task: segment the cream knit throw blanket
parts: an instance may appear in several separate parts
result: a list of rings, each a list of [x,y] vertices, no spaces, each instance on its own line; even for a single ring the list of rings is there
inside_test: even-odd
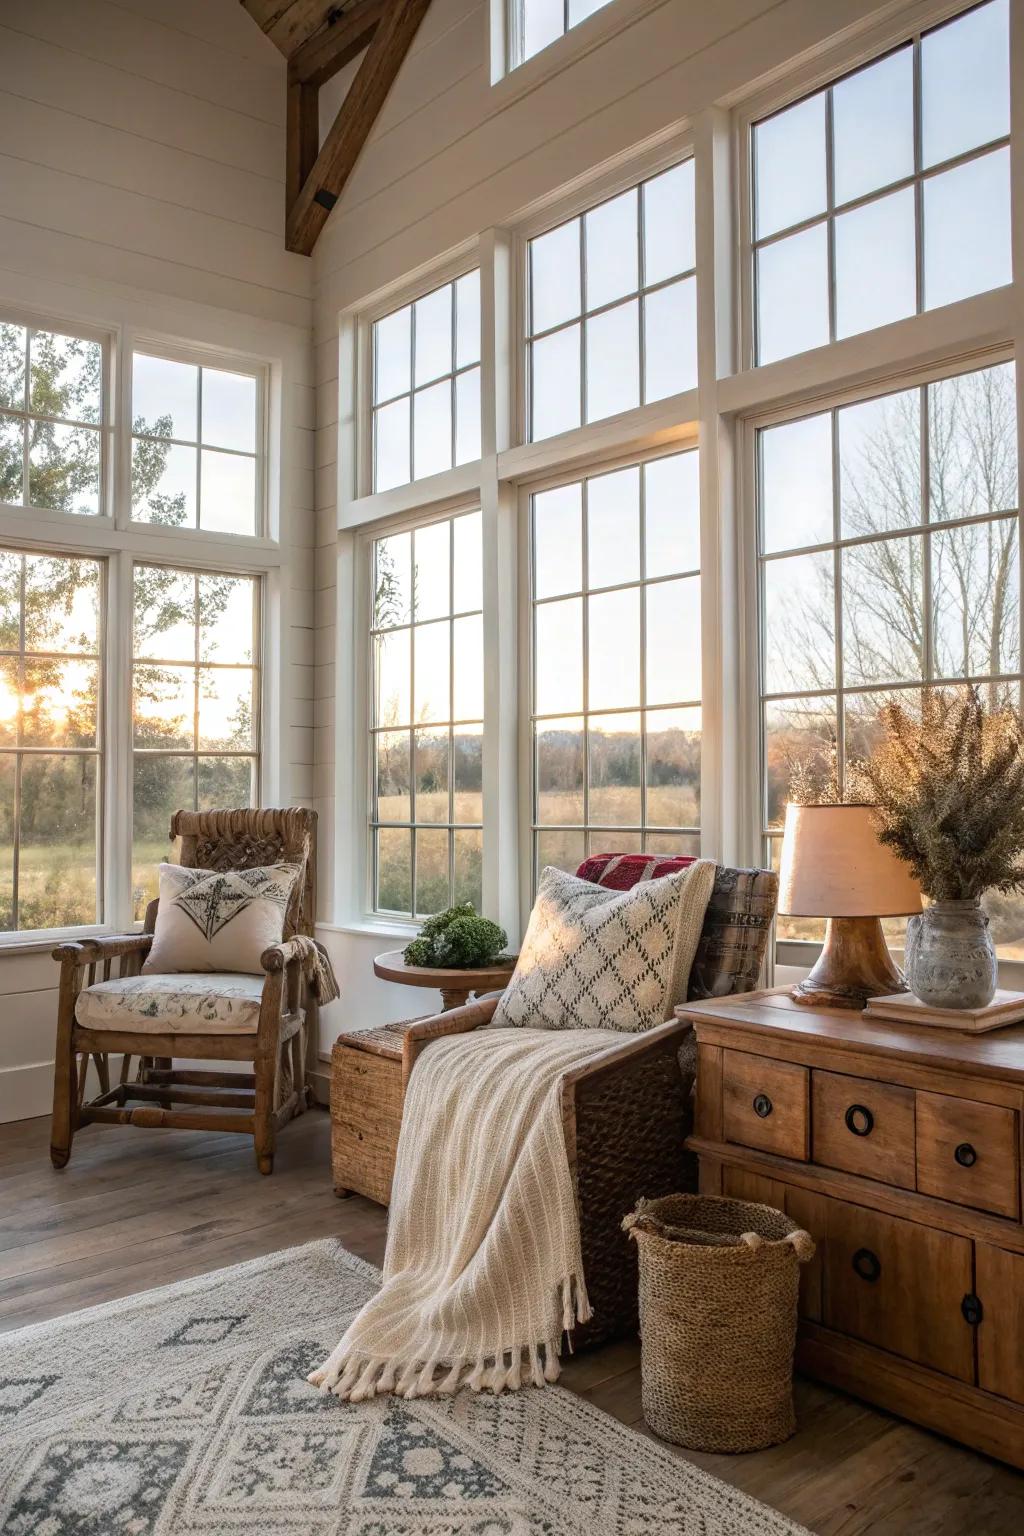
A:
[[[622,1033],[594,1029],[554,1031],[491,1029],[436,1040],[418,1060],[408,1085],[394,1179],[383,1287],[351,1324],[334,1352],[308,1380],[353,1402],[387,1391],[406,1397],[455,1392],[462,1385],[494,1391],[557,1379],[562,1332],[591,1316],[583,1278],[578,1215],[562,1129],[560,1081],[563,1074],[623,1039]]]

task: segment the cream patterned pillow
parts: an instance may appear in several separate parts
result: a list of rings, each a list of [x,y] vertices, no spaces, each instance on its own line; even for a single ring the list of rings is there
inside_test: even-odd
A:
[[[299,866],[288,864],[221,872],[190,868],[165,863],[159,866],[159,905],[153,942],[142,973],[215,972],[260,973],[260,955],[267,946],[281,942],[286,909],[299,873]]]
[[[559,1029],[601,1028],[640,1033],[669,1018],[675,1005],[685,998],[690,970],[715,878],[715,862],[704,860],[672,875],[644,882],[625,892],[610,890],[550,867],[542,871],[538,892],[514,975],[499,1002],[490,1025]]]

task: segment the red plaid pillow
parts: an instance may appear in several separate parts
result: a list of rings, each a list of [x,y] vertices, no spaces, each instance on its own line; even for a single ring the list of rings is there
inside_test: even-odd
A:
[[[649,854],[598,854],[585,859],[576,872],[578,878],[587,880],[609,889],[628,890],[641,882],[668,875],[688,867],[697,861],[692,856],[660,857]]]

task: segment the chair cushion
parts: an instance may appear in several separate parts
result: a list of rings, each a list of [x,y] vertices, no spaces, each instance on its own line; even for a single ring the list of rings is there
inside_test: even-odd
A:
[[[220,974],[206,972],[197,974],[141,975],[98,982],[79,993],[75,1014],[77,1023],[84,1028],[111,1031],[196,1034],[244,1034],[256,1032],[264,975]]]
[[[628,890],[640,882],[661,877],[689,867],[696,861],[695,856],[658,857],[651,854],[606,854],[593,855],[584,860],[576,871],[577,877],[614,890]]]
[[[715,875],[715,864],[700,860],[691,867],[624,892],[608,890],[552,867],[544,869],[514,974],[498,1002],[491,1026],[554,1029],[604,1028],[638,1033],[663,1022],[686,996],[687,983]]]
[[[285,914],[300,871],[298,865],[284,864],[220,872],[163,863],[159,867],[159,905],[152,947],[142,968],[143,974],[165,974],[173,972],[237,972],[255,974],[261,970],[260,956],[268,946],[281,942]]]

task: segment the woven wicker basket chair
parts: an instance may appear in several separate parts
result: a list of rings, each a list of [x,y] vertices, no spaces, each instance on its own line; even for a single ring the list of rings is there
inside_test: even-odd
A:
[[[59,1169],[69,1161],[74,1132],[88,1123],[226,1131],[252,1135],[260,1173],[272,1173],[276,1130],[310,1103],[306,1077],[307,1041],[317,1039],[317,1003],[308,990],[293,939],[296,934],[313,935],[314,920],[316,812],[300,808],[178,812],[171,819],[170,838],[179,840],[179,862],[186,867],[216,870],[248,868],[283,862],[300,864],[301,873],[285,916],[282,942],[262,952],[263,978],[253,978],[253,1022],[244,1032],[218,1032],[218,1023],[196,1015],[194,1033],[85,1027],[75,1019],[79,994],[96,982],[138,976],[152,941],[159,901],[149,903],[143,932],[125,936],[97,937],[60,945],[52,953],[61,966],[50,1160]],[[174,1069],[173,1058],[252,1062],[253,1072]],[[94,1060],[101,1092],[89,1102],[84,1097],[89,1060]],[[121,1056],[119,1081],[111,1087],[109,1056]],[[137,1076],[130,1081],[132,1057],[138,1056]]]
[[[695,1066],[691,1027],[675,1018],[639,1036],[632,1034],[585,1066],[566,1075],[562,1084],[562,1109],[568,1155],[578,1195],[584,1267],[594,1318],[574,1331],[574,1345],[592,1345],[636,1330],[638,1319],[637,1255],[620,1224],[641,1196],[652,1198],[696,1189],[696,1158],[682,1146],[692,1127],[691,1099]],[[757,985],[776,904],[778,880],[772,871],[718,867],[689,983],[688,1000],[725,996],[753,989]],[[407,1081],[420,1051],[440,1036],[469,1032],[491,1021],[498,993],[447,1012],[340,1039],[334,1053],[355,1046],[377,1056],[401,1053],[403,1086]],[[332,1117],[347,1142],[346,1106],[332,1101]],[[358,1135],[376,1146],[380,1127],[364,1125]],[[381,1182],[390,1189],[394,1139],[391,1144]],[[391,1113],[401,1119],[401,1092],[397,1084]]]

